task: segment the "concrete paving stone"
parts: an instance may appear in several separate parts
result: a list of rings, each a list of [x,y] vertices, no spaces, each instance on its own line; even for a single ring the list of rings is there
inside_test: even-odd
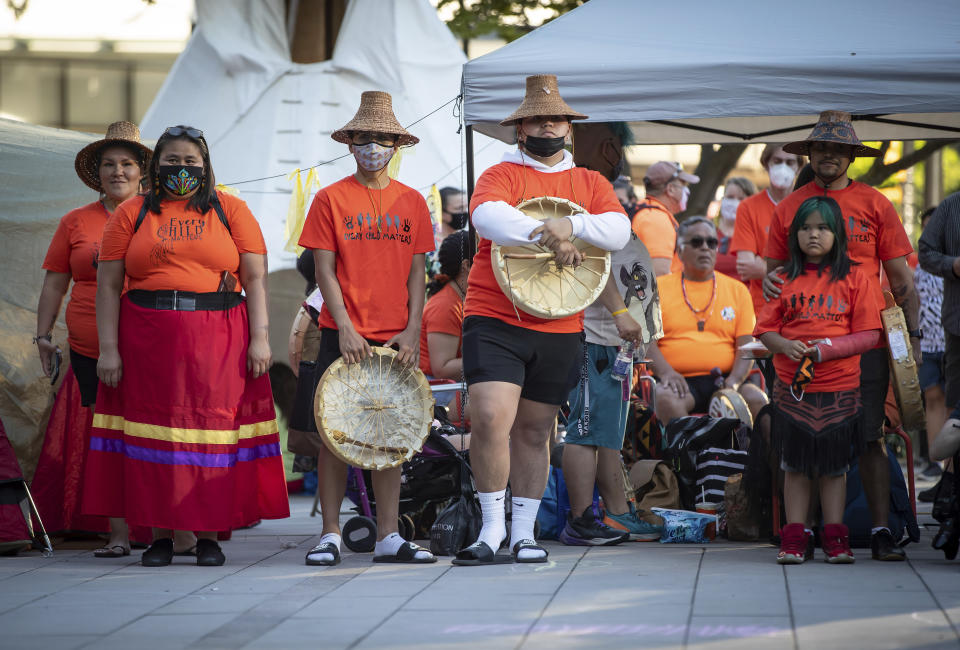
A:
[[[184,647],[213,630],[232,621],[235,614],[187,614],[147,615],[136,620],[98,641],[97,645],[105,647],[120,647],[124,645],[128,648],[133,647]]]
[[[300,618],[286,620],[244,645],[243,648],[253,650],[266,650],[314,647],[326,650],[335,650],[348,647],[369,632],[376,623],[366,618],[353,617],[338,619],[334,624],[324,625],[317,621]]]
[[[431,588],[427,589],[408,600],[404,606],[404,610],[432,610],[444,612],[445,617],[448,612],[468,608],[474,611],[507,611],[521,609],[530,614],[541,611],[551,598],[552,594],[513,594],[507,583],[503,589],[495,591],[480,590],[476,591],[452,591],[448,589]]]
[[[670,620],[640,620],[635,615],[634,620],[617,622],[599,619],[542,619],[535,625],[522,645],[523,649],[534,648],[624,648],[628,647],[647,648],[681,647],[687,626],[686,618]]]
[[[522,610],[506,611],[494,611],[472,610],[465,604],[462,609],[432,614],[425,612],[400,611],[374,629],[372,633],[356,647],[361,648],[413,648],[417,647],[438,648],[459,647],[482,641],[486,647],[496,648],[505,647],[515,647],[534,619],[530,613]]]
[[[785,587],[781,584],[779,588],[762,587],[755,590],[741,585],[735,587],[733,583],[729,583],[704,590],[698,586],[694,603],[694,616],[775,616],[789,616],[790,608]]]
[[[687,638],[690,646],[707,644],[711,647],[718,641],[736,642],[738,647],[775,648],[793,648],[793,632],[789,615],[783,616],[699,616],[695,615],[690,622]]]
[[[13,610],[22,606],[29,606],[29,603],[45,598],[45,594],[40,594],[28,592],[23,592],[7,591],[3,589],[2,584],[0,584],[0,614]]]
[[[822,607],[818,609],[809,608],[795,613],[796,636],[800,648],[835,648],[868,647],[880,650],[888,648],[920,648],[943,647],[946,643],[955,648],[958,644],[957,635],[940,610],[922,610],[910,612],[877,612],[876,608],[848,608]]]
[[[387,596],[399,598],[405,600],[414,596],[434,583],[432,580],[417,580],[385,579],[381,581],[359,578],[355,578],[332,591],[330,595],[346,599],[353,598],[365,598],[371,596]]]
[[[148,610],[136,603],[114,603],[108,608],[97,602],[84,601],[73,604],[69,607],[57,606],[52,607],[38,603],[0,615],[0,629],[5,635],[29,634],[41,628],[46,634],[55,635],[77,634],[82,635],[104,635],[143,615]]]
[[[42,634],[42,629],[38,623],[36,634],[4,634],[0,639],[0,647],[21,650],[71,650],[82,647],[86,644],[97,642],[101,637],[93,635],[63,634],[65,635]]]
[[[340,597],[336,591],[320,598],[314,600],[294,614],[291,618],[312,618],[353,617],[362,616],[377,621],[382,621],[391,615],[403,606],[408,598],[393,596],[373,596],[345,598]]]
[[[270,598],[270,594],[222,594],[205,590],[204,592],[189,594],[177,599],[170,603],[154,610],[153,614],[222,614],[243,612],[261,603]]]

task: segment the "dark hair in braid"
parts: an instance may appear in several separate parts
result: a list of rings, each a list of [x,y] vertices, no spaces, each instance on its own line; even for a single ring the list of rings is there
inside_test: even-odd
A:
[[[427,294],[430,298],[458,275],[464,259],[468,259],[468,232],[464,230],[459,230],[447,236],[442,242],[438,251],[438,259],[440,266],[440,271],[432,280],[427,287]]]

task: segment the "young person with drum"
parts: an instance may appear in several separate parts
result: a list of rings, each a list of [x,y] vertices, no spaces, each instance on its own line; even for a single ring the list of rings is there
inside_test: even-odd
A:
[[[413,368],[419,363],[420,330],[425,297],[425,254],[435,249],[431,219],[425,200],[417,191],[389,177],[388,164],[400,146],[413,145],[420,141],[401,126],[393,113],[391,96],[387,92],[363,91],[360,106],[354,118],[331,135],[334,140],[348,146],[356,161],[356,172],[319,191],[309,208],[299,245],[313,250],[318,285],[324,298],[318,322],[322,332],[317,364],[318,376],[341,356],[348,365],[374,355],[370,345],[398,348],[398,362]],[[429,563],[437,560],[429,551],[400,537],[398,528],[401,467],[372,471],[373,488],[376,495],[377,540],[373,558],[375,562]],[[340,563],[341,530],[338,518],[346,487],[348,465],[326,449],[318,461],[319,491],[323,528],[320,542],[306,554],[306,565],[330,566]]]
[[[764,298],[771,299],[779,297],[782,279],[776,272],[788,259],[788,233],[795,214],[802,203],[813,196],[826,196],[836,200],[846,221],[849,257],[869,279],[878,297],[878,304],[882,304],[880,278],[881,268],[888,278],[896,303],[902,308],[910,333],[912,349],[918,366],[922,363],[920,346],[919,303],[912,272],[906,261],[913,248],[894,207],[884,195],[870,186],[851,180],[847,174],[851,162],[858,156],[874,157],[880,155],[880,151],[862,144],[855,133],[849,112],[824,110],[807,139],[787,144],[782,149],[788,153],[809,156],[814,179],[782,200],[775,209],[765,250],[768,272],[763,284]],[[903,561],[906,556],[887,526],[890,496],[890,474],[883,437],[884,405],[889,386],[890,366],[882,338],[879,346],[865,352],[860,356],[860,390],[863,407],[863,432],[867,445],[859,460],[861,478],[873,521],[872,558],[883,561]]]
[[[535,75],[526,78],[526,95],[520,107],[500,124],[516,127],[519,147],[481,175],[471,202],[471,216],[480,239],[470,276],[464,311],[463,364],[471,406],[471,462],[481,504],[483,523],[478,540],[455,556],[454,565],[486,565],[506,561],[547,562],[547,551],[534,541],[534,523],[547,480],[549,439],[559,407],[569,395],[571,372],[582,358],[582,312],[554,320],[521,311],[496,281],[491,256],[491,245],[509,246],[536,243],[554,253],[556,264],[578,266],[585,260],[571,240],[575,236],[606,251],[622,250],[630,236],[630,224],[608,180],[596,172],[575,167],[570,153],[563,148],[571,129],[570,120],[587,118],[569,107],[559,94],[556,75]],[[566,199],[582,207],[588,213],[537,220],[514,208],[526,199],[545,196]],[[496,554],[506,537],[504,500],[508,479],[512,490],[511,557]]]

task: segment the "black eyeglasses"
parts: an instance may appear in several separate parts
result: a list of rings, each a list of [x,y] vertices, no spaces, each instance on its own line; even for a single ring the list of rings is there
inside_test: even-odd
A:
[[[191,127],[187,127],[173,126],[175,127],[170,127],[165,130],[164,134],[173,137],[177,137],[185,135],[195,139],[200,139],[205,137],[201,130]]]
[[[702,248],[705,243],[709,250],[717,250],[720,241],[714,237],[702,238],[704,237],[693,237],[686,241],[686,245],[692,246],[694,248]]]

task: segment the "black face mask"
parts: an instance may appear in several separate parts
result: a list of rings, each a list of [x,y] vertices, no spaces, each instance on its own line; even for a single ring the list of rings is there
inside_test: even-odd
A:
[[[159,180],[164,189],[175,195],[182,196],[188,194],[200,186],[203,178],[204,170],[202,166],[170,165],[158,165],[158,172]]]
[[[459,230],[465,227],[468,223],[469,213],[465,212],[460,212],[458,213],[449,213],[451,217],[449,224],[449,226],[455,230]]]
[[[534,155],[541,157],[550,157],[562,150],[564,146],[565,137],[547,138],[543,138],[527,135],[523,145],[525,150]]]

